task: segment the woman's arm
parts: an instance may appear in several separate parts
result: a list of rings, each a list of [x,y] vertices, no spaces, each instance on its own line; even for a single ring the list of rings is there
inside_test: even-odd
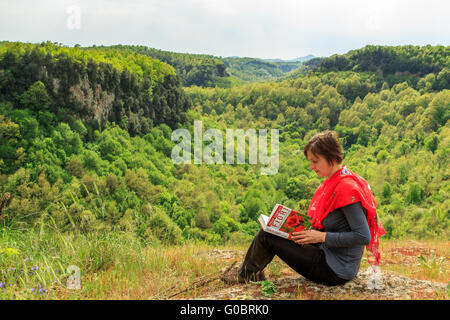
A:
[[[360,202],[357,202],[340,208],[344,215],[350,227],[351,231],[345,232],[327,232],[326,235],[324,244],[329,248],[336,247],[349,247],[357,245],[367,245],[370,243],[371,239],[370,231],[368,225],[367,220]]]

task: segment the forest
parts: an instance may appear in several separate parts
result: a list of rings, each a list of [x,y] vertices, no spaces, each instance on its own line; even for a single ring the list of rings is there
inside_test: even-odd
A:
[[[379,216],[387,232],[385,237],[395,239],[449,239],[450,181],[450,47],[436,46],[370,46],[310,62],[303,72],[285,78],[256,82],[233,75],[240,85],[211,86],[197,79],[198,70],[216,70],[217,77],[228,77],[227,64],[212,56],[204,60],[190,57],[195,68],[185,69],[187,58],[176,54],[168,55],[146,47],[121,46],[103,47],[67,47],[51,42],[36,44],[12,42],[0,42],[0,192],[11,194],[0,217],[2,226],[11,230],[32,230],[46,225],[68,234],[126,233],[147,244],[177,244],[197,240],[215,244],[249,241],[260,228],[256,220],[261,213],[267,214],[276,202],[305,212],[314,192],[321,182],[310,169],[302,150],[309,138],[320,130],[331,129],[337,131],[344,149],[344,164],[369,182],[377,200]],[[170,155],[175,143],[170,137],[175,128],[184,128],[193,133],[194,120],[203,121],[204,129],[278,129],[280,134],[280,167],[276,175],[261,175],[259,164],[173,164]]]
[[[166,63],[172,66],[180,77],[183,85],[186,86],[196,85],[203,86],[213,86],[217,79],[227,77],[230,75],[226,72],[226,64],[217,57],[211,55],[199,54],[178,53],[151,48],[143,46],[137,46],[115,45],[117,46],[105,47],[99,47],[102,48],[109,48],[123,50],[130,50],[140,54],[154,58]],[[97,45],[91,49],[99,48]]]
[[[85,49],[97,50],[99,49],[110,50],[131,51],[157,59],[172,66],[180,77],[182,85],[186,87],[194,85],[205,87],[224,87],[228,88],[250,82],[282,79],[310,69],[310,64],[306,65],[307,62],[314,57],[312,55],[305,57],[295,59],[291,61],[285,61],[278,59],[263,59],[244,57],[217,57],[212,55],[171,52],[144,46],[115,45],[113,46],[93,46]],[[317,60],[321,61],[321,58],[315,58]]]

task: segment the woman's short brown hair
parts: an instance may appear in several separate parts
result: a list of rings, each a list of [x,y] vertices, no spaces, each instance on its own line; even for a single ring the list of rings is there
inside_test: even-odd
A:
[[[304,147],[304,154],[306,158],[308,149],[314,156],[321,155],[332,165],[334,159],[338,164],[341,164],[343,160],[343,153],[342,148],[339,142],[337,132],[329,130],[325,130],[325,131],[318,133],[312,137]]]

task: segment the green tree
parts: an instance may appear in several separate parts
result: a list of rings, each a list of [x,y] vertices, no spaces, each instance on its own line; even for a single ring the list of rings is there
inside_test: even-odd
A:
[[[13,122],[9,119],[0,114],[0,172],[8,173],[13,172],[16,168],[15,163],[19,154],[17,153],[18,147],[21,137],[19,125]],[[23,150],[21,147],[22,152],[23,154]]]
[[[101,159],[96,152],[89,150],[85,150],[83,156],[83,166],[86,168],[97,172],[100,168],[101,164]]]
[[[383,188],[382,195],[384,199],[389,200],[391,197],[393,192],[392,187],[389,182],[385,182],[383,186]]]
[[[239,228],[239,224],[233,219],[224,213],[212,226],[212,230],[218,234],[220,234],[225,241],[229,239],[231,233],[237,231]]]
[[[424,189],[417,183],[412,183],[409,187],[409,188],[406,199],[408,203],[413,204],[418,204],[422,202],[424,195]]]
[[[74,156],[68,161],[65,167],[66,170],[69,174],[78,178],[80,178],[85,174],[85,170],[81,161],[78,157]]]
[[[102,141],[101,141],[99,145],[100,153],[101,157],[109,161],[114,161],[122,152],[122,145],[116,140],[112,138],[107,138]]]
[[[20,100],[21,104],[26,108],[29,108],[35,111],[44,110],[48,109],[51,101],[50,97],[43,82],[37,81],[31,85],[28,90],[23,93]]]
[[[263,200],[263,196],[260,191],[256,190],[249,190],[246,194],[243,200],[243,206],[240,218],[241,222],[246,222],[257,219],[259,215],[263,213],[267,213],[267,208]]]
[[[378,152],[377,157],[377,162],[380,163],[384,162],[389,156],[388,152],[385,150],[380,150],[382,151]]]
[[[433,153],[436,151],[439,143],[439,139],[437,134],[433,132],[433,133],[424,140],[425,147]]]
[[[286,194],[289,198],[298,200],[303,199],[307,197],[307,181],[306,176],[302,175],[298,177],[289,178],[287,182],[285,192]]]

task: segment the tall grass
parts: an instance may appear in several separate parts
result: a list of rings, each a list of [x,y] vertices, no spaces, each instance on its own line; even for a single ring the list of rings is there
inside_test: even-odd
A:
[[[423,240],[419,241],[411,240],[390,240],[381,242],[381,249],[382,257],[380,267],[383,270],[389,270],[408,277],[427,280],[444,283],[450,283],[450,271],[448,267],[450,254],[450,242],[446,240]]]
[[[97,232],[85,234],[73,232],[62,233],[53,226],[38,223],[32,230],[0,228],[0,299],[166,299],[173,294],[187,288],[191,289],[174,298],[196,298],[206,291],[222,288],[226,285],[219,281],[211,283],[204,288],[189,287],[199,279],[218,273],[220,269],[230,263],[225,259],[213,259],[208,253],[217,247],[203,243],[191,242],[180,245],[169,245],[161,243],[145,243],[133,234],[124,232]],[[381,248],[383,256],[381,269],[394,271],[412,277],[444,282],[448,282],[449,273],[447,266],[449,251],[448,242],[426,242],[414,243],[406,241],[384,241]],[[81,290],[70,289],[67,285],[67,280],[70,275],[67,268],[72,265],[77,266],[81,272]],[[286,266],[273,263],[268,266],[271,276],[280,276]],[[249,244],[226,245],[224,249],[245,251]],[[362,268],[366,267],[367,262],[363,261]]]
[[[187,286],[197,278],[212,272],[217,272],[219,267],[204,257],[199,257],[198,253],[209,245],[198,243],[193,243],[180,246],[170,246],[163,244],[145,244],[133,234],[122,232],[97,232],[89,234],[69,233],[61,233],[53,228],[39,226],[32,230],[13,230],[4,228],[0,229],[0,299],[164,299],[170,294]],[[73,265],[81,270],[81,290],[74,290],[67,288],[67,280],[70,275],[67,269]]]

